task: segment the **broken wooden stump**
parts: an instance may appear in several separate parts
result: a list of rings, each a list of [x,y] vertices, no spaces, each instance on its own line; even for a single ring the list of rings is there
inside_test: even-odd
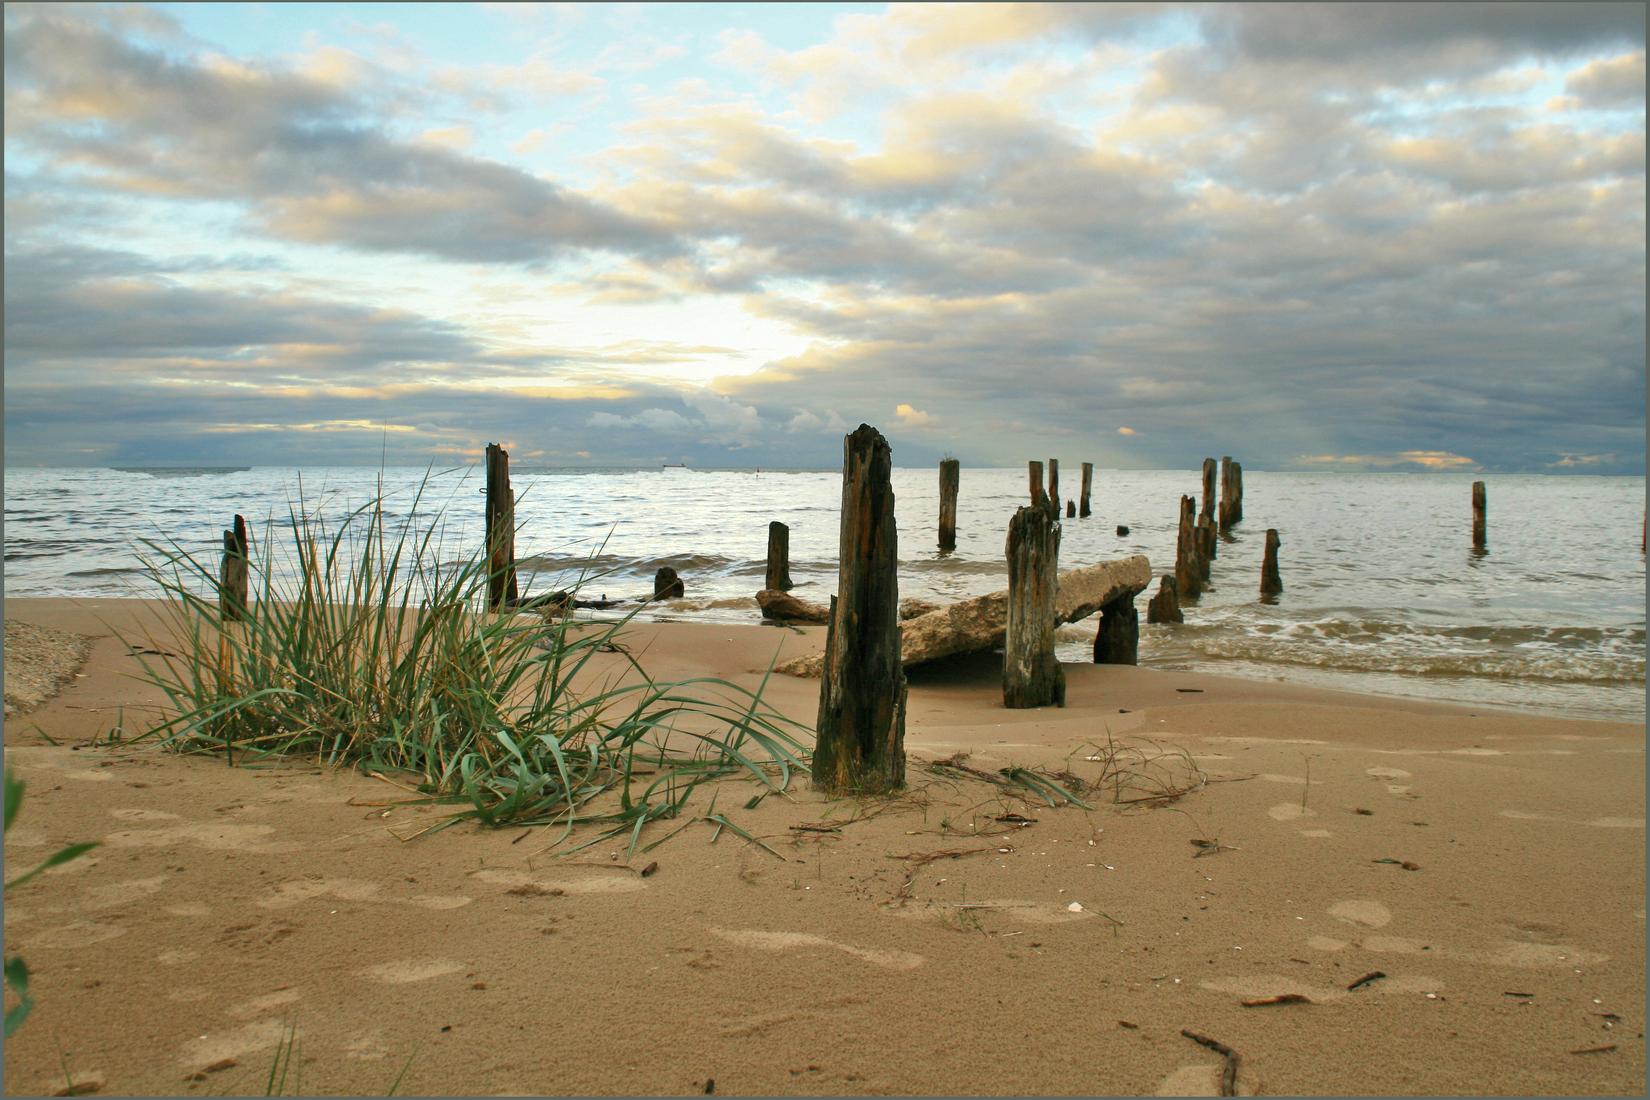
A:
[[[1125,525],[1117,525],[1115,529],[1116,536],[1121,537],[1125,537],[1129,535],[1131,530],[1129,526]]]
[[[1216,486],[1216,461],[1211,457],[1203,460],[1201,472],[1202,486],[1200,517],[1214,518]]]
[[[1058,474],[1059,468],[1057,459],[1051,458],[1047,460],[1047,472],[1048,476],[1047,495],[1050,501],[1054,504],[1057,515],[1061,504],[1058,485]]]
[[[510,486],[507,452],[499,444],[486,445],[485,492],[486,543],[488,565],[488,607],[496,612],[512,605],[518,598],[514,553],[513,493]]]
[[[1160,588],[1148,603],[1147,624],[1168,623],[1180,623],[1185,620],[1179,606],[1177,589],[1175,578],[1170,574],[1163,574],[1160,579]]]
[[[1234,504],[1232,520],[1233,525],[1239,523],[1243,518],[1243,472],[1241,462],[1234,461],[1232,465],[1235,488]]]
[[[1065,676],[1055,655],[1055,626],[1054,601],[1058,580],[1058,554],[1061,530],[1053,497],[1045,503],[1020,507],[1010,522],[1005,550],[1009,571],[1004,649],[1003,684],[1004,706],[1011,709],[1028,709],[1050,705],[1065,706]]]
[[[764,619],[779,622],[828,623],[831,611],[827,605],[807,601],[775,589],[763,589],[755,595]]]
[[[1039,460],[1028,460],[1028,475],[1031,504],[1040,504],[1046,497],[1043,481],[1043,463]]]
[[[1006,633],[1007,589],[963,601],[903,622],[901,629],[901,658],[907,667],[958,654],[989,650],[1003,645]],[[1055,598],[1055,616],[1059,624],[1082,620],[1122,596],[1132,597],[1148,587],[1153,573],[1145,555],[1137,555],[1061,572]],[[820,675],[824,659],[818,654],[809,654],[776,666],[776,671],[790,675],[813,677]]]
[[[1273,598],[1282,592],[1283,588],[1279,573],[1277,553],[1281,542],[1277,529],[1268,529],[1266,533],[1260,588],[1260,593],[1263,598]]]
[[[1217,555],[1218,537],[1214,521],[1210,516],[1199,516],[1196,523],[1197,542],[1203,579],[1206,584],[1211,580],[1211,564]]]
[[[938,544],[941,551],[948,552],[956,550],[956,517],[960,478],[960,462],[956,459],[946,459],[941,461],[939,468],[939,489],[940,495]]]
[[[238,621],[246,619],[248,602],[249,545],[246,525],[243,515],[235,514],[232,529],[223,530],[223,555],[220,570],[220,616],[222,621]]]
[[[783,591],[794,587],[788,568],[788,558],[789,530],[787,525],[778,521],[771,521],[769,527],[765,583],[764,588]]]
[[[1133,594],[1119,598],[1102,607],[1093,650],[1093,663],[1138,665],[1139,620]]]
[[[1487,497],[1485,481],[1476,481],[1472,484],[1473,546],[1479,550],[1487,546]]]
[[[1225,535],[1234,522],[1235,496],[1236,491],[1233,470],[1233,463],[1230,456],[1223,456],[1220,463],[1219,479],[1220,487],[1220,497],[1217,507],[1217,526],[1221,535]]]
[[[1180,499],[1180,508],[1176,547],[1175,578],[1178,596],[1182,602],[1194,602],[1200,594],[1202,589],[1196,531],[1194,522],[1195,504],[1192,497],[1183,495]]]
[[[1078,512],[1079,518],[1088,518],[1091,514],[1090,502],[1094,467],[1092,462],[1084,462],[1081,466],[1081,482]]]
[[[1075,500],[1069,499],[1065,502],[1066,518],[1076,518],[1077,514],[1077,505]]]
[[[657,569],[654,584],[654,589],[652,599],[656,600],[672,598],[682,598],[685,593],[685,587],[676,570],[668,566],[664,566]]]
[[[831,602],[816,727],[817,737],[812,766],[813,786],[830,794],[880,794],[903,786],[905,773],[904,735],[907,688],[901,657],[901,630],[898,620],[896,501],[891,487],[891,449],[881,434],[865,423],[845,438],[840,526],[838,595]]]

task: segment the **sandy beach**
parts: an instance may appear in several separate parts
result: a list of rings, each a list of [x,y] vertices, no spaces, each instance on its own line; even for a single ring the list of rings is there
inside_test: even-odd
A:
[[[557,859],[553,829],[483,829],[469,823],[404,841],[444,813],[373,777],[299,761],[251,768],[165,753],[151,743],[97,745],[117,723],[133,733],[159,701],[112,630],[131,630],[136,601],[11,599],[5,618],[92,638],[86,662],[56,695],[6,720],[5,761],[29,786],[4,850],[11,875],[66,844],[97,839],[99,849],[8,894],[5,951],[27,958],[37,1007],[3,1054],[8,1094],[53,1094],[73,1082],[109,1094],[261,1093],[282,1037],[297,1035],[288,1092],[383,1094],[399,1077],[402,1094],[1218,1094],[1225,1056],[1183,1034],[1203,1035],[1238,1054],[1238,1094],[1641,1094],[1645,1087],[1644,728],[1115,666],[1068,665],[1065,709],[1003,710],[998,659],[971,657],[911,671],[907,733],[910,791],[888,802],[827,801],[801,781],[747,810],[754,783],[722,783],[718,806],[778,854],[699,822],[629,863],[617,843]],[[1094,747],[1110,738],[1208,781],[1170,804],[1049,808],[928,765],[962,752],[973,769],[1042,765],[1092,776]],[[720,676],[754,688],[767,664],[822,649],[824,629],[674,623],[633,626],[628,643],[655,677]],[[819,682],[775,676],[764,697],[782,712],[811,725]]]

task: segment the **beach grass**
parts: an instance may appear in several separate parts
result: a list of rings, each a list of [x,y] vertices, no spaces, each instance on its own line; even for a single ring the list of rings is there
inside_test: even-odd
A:
[[[488,564],[484,549],[448,558],[443,513],[423,510],[427,477],[404,518],[388,521],[383,492],[334,523],[294,503],[279,530],[272,519],[249,553],[250,597],[238,622],[221,619],[218,563],[171,542],[146,541],[145,572],[161,593],[159,620],[138,652],[146,678],[165,693],[169,712],[145,733],[180,751],[220,752],[231,763],[298,757],[378,773],[411,793],[463,805],[439,824],[472,818],[488,825],[560,825],[562,839],[579,823],[606,822],[610,833],[628,834],[632,851],[648,823],[675,816],[700,782],[740,774],[778,791],[809,766],[798,726],[763,703],[760,692],[714,677],[671,682],[654,679],[622,643],[626,625],[642,605],[621,618],[600,620],[487,608]]]

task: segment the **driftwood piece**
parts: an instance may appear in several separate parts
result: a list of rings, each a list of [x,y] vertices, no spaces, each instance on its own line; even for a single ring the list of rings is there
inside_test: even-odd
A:
[[[1475,481],[1472,485],[1472,505],[1473,521],[1472,534],[1474,547],[1482,550],[1487,544],[1487,494],[1485,481]]]
[[[1151,599],[1148,605],[1147,618],[1148,624],[1165,623],[1180,623],[1185,620],[1179,606],[1175,577],[1165,573],[1160,579],[1160,586],[1158,591]]]
[[[1275,529],[1268,529],[1266,533],[1260,588],[1260,593],[1263,598],[1275,597],[1283,591],[1278,564],[1278,550],[1281,543],[1279,532]]]
[[[993,649],[1002,645],[1006,636],[1007,589],[961,601],[902,623],[902,662],[908,667],[952,655]],[[1135,555],[1060,573],[1054,611],[1058,623],[1074,622],[1093,614],[1125,594],[1131,597],[1148,587],[1152,576],[1148,559],[1143,555]],[[819,677],[824,658],[814,653],[778,665],[775,670],[789,675]]]
[[[1045,504],[1020,507],[1010,522],[1005,549],[1009,573],[1004,650],[1003,681],[1004,706],[1011,709],[1028,709],[1050,705],[1065,706],[1065,675],[1055,655],[1054,597],[1058,582],[1058,554],[1061,531],[1053,496]]]
[[[780,521],[772,521],[769,525],[765,585],[766,589],[785,591],[794,587],[788,568],[789,527]]]
[[[1138,665],[1139,620],[1133,594],[1119,598],[1102,607],[1093,652],[1093,662],[1098,664]]]
[[[488,444],[486,448],[485,510],[488,568],[488,607],[496,611],[512,606],[518,598],[514,553],[513,493],[510,486],[507,452],[499,444]]]
[[[1090,502],[1092,486],[1094,467],[1092,462],[1083,462],[1081,466],[1081,481],[1078,514],[1079,518],[1088,518],[1091,514]]]
[[[682,598],[685,594],[685,586],[674,567],[662,566],[656,572],[652,599],[657,600],[671,598]]]
[[[941,461],[939,468],[939,486],[940,500],[938,526],[938,546],[941,551],[948,552],[956,550],[956,521],[957,505],[960,482],[960,462],[956,459],[946,459]]]
[[[771,621],[782,622],[829,623],[830,610],[827,605],[807,601],[775,589],[763,589],[756,594],[763,618]]]
[[[902,664],[897,582],[898,557],[895,499],[891,486],[891,449],[880,433],[864,423],[845,438],[839,548],[838,595],[832,600],[816,728],[818,732],[812,767],[813,787],[832,794],[879,794],[904,786],[905,767],[904,736],[907,687]]]
[[[223,621],[240,621],[246,617],[248,598],[249,547],[246,524],[243,515],[235,514],[232,529],[223,530],[223,554],[220,573],[220,616]]]

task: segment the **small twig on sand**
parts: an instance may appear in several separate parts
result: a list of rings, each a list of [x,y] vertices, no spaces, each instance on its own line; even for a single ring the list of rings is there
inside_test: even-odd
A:
[[[912,866],[904,882],[895,897],[902,900],[908,896],[918,869],[929,863],[948,858],[960,858],[970,855],[984,853],[1006,853],[1015,851],[1010,845],[965,849],[950,849],[924,853],[910,853],[903,855],[890,855],[888,858],[909,862]]]
[[[825,823],[803,823],[791,825],[787,828],[792,831],[818,833],[840,833],[842,829],[841,825]]]
[[[1241,1007],[1252,1007],[1293,1004],[1315,1004],[1310,998],[1300,993],[1285,993],[1277,995],[1247,999],[1240,1001]]]
[[[1358,978],[1346,987],[1348,991],[1355,990],[1365,985],[1386,977],[1385,973],[1380,971],[1371,971]]]
[[[1240,1056],[1235,1050],[1216,1040],[1187,1029],[1181,1029],[1181,1035],[1222,1055],[1225,1059],[1225,1064],[1220,1081],[1220,1096],[1235,1096],[1236,1077]]]
[[[1579,1049],[1568,1052],[1573,1055],[1581,1055],[1611,1052],[1617,1049],[1617,1044],[1612,1043],[1599,1046]]]

